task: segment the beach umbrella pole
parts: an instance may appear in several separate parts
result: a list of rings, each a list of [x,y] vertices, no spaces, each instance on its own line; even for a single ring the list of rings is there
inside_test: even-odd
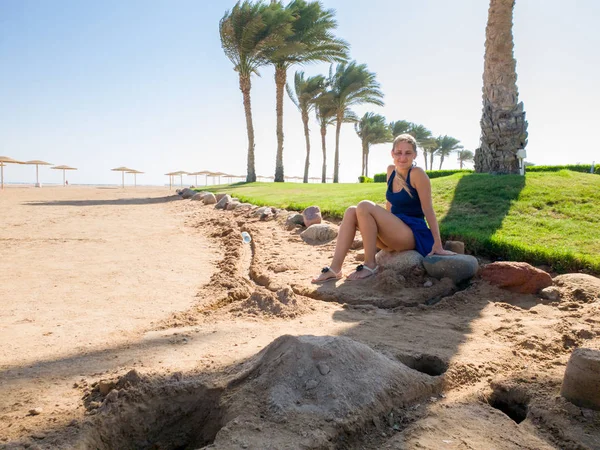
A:
[[[1,182],[1,187],[2,191],[4,188],[3,173],[3,169],[4,165],[2,165],[4,164],[0,165],[0,170],[1,176],[0,174]]]
[[[36,164],[36,183],[35,187],[41,187],[40,183],[39,182],[39,166],[40,165]]]
[[[63,169],[63,187],[67,186],[66,185],[65,180],[65,175],[66,171],[67,170]]]

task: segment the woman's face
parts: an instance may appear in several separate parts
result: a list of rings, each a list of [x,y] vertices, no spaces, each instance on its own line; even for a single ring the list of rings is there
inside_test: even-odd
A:
[[[400,141],[395,146],[391,154],[394,160],[395,166],[400,169],[407,169],[411,167],[416,157],[416,153],[414,150],[412,145],[408,142]]]

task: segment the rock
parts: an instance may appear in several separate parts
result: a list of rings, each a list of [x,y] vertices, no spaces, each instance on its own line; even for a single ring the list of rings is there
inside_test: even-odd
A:
[[[187,188],[183,188],[179,193],[180,196],[184,199],[188,199],[192,198],[196,193],[197,195],[197,191]]]
[[[106,380],[100,380],[98,384],[99,391],[101,395],[105,396],[111,391],[116,388],[116,384],[114,381]]]
[[[215,206],[215,209],[225,209],[228,204],[231,200],[231,198],[228,194],[224,194],[221,196],[221,194],[217,194],[216,198],[217,202]],[[220,199],[218,198],[220,195],[221,197]]]
[[[416,251],[412,250],[401,252],[382,250],[376,254],[376,262],[380,267],[380,269],[391,269],[397,273],[404,275],[406,275],[410,273],[414,267],[422,265],[423,260],[423,256]]]
[[[240,203],[235,206],[235,210],[244,210],[251,209],[253,205],[249,203]]]
[[[319,385],[319,382],[313,379],[311,379],[307,381],[305,386],[306,388],[306,390],[311,390],[315,388]]]
[[[431,255],[423,258],[423,265],[427,273],[434,278],[441,279],[446,277],[451,279],[455,283],[459,283],[476,275],[479,268],[479,266],[476,258],[470,255],[453,255],[447,256],[435,255]]]
[[[264,207],[260,207],[251,212],[250,216],[253,217],[260,217],[264,214],[269,214],[271,213],[271,209],[270,207],[262,206]]]
[[[315,224],[321,224],[322,220],[321,212],[319,206],[310,206],[305,209],[302,213],[304,224],[307,228]]]
[[[578,406],[596,410],[600,410],[600,351],[591,349],[581,348],[577,348],[571,355],[566,368],[561,391],[561,395],[570,402]]]
[[[204,192],[199,192],[195,194],[190,198],[190,200],[195,201],[202,201],[206,193]]]
[[[455,241],[447,240],[444,245],[444,249],[447,250],[452,251],[458,254],[464,254],[465,252],[465,246],[463,242],[459,241]]]
[[[325,363],[324,362],[320,362],[317,364],[317,368],[321,374],[321,375],[325,376],[326,375],[330,372],[330,370],[329,366]]]
[[[552,279],[549,274],[527,263],[502,261],[489,264],[484,267],[481,272],[481,278],[491,284],[495,285],[513,292],[525,294],[533,294],[537,293],[542,289],[552,285]]]
[[[228,211],[235,210],[240,203],[238,202],[240,201],[234,201],[232,198],[232,201],[228,202],[225,209]]]
[[[211,193],[208,193],[204,196],[203,201],[205,205],[215,204],[217,201],[215,195]]]
[[[287,231],[291,231],[295,229],[297,224],[298,225],[304,226],[304,219],[302,215],[300,214],[295,213],[288,216],[285,223],[285,228]]]
[[[360,238],[355,238],[352,243],[350,248],[354,250],[358,250],[363,249],[364,245],[363,244],[363,240]]]
[[[560,291],[557,287],[553,286],[550,286],[545,288],[540,291],[540,296],[543,298],[553,302],[559,301],[561,296],[561,292]]]
[[[37,408],[30,409],[28,413],[33,416],[39,415],[42,414],[43,410],[41,407],[35,407]]]
[[[231,200],[231,198],[228,194],[224,193],[219,193],[215,195],[217,202],[219,202],[226,196],[228,196]]]
[[[320,245],[325,244],[336,238],[338,233],[333,227],[327,224],[316,224],[312,225],[300,234],[301,238],[309,245]]]
[[[433,286],[433,284],[431,280],[428,280],[422,285],[427,288]]]

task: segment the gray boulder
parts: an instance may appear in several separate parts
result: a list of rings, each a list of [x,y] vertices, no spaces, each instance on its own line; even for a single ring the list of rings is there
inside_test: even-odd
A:
[[[222,201],[220,200],[226,196],[228,196],[228,194],[223,193],[219,193],[215,195],[217,202]],[[231,198],[230,195],[229,197]]]
[[[211,193],[207,193],[204,197],[203,200],[204,204],[208,205],[210,204],[214,204],[216,203],[216,199],[215,195]]]
[[[310,245],[320,245],[325,244],[336,238],[338,233],[331,225],[325,224],[316,224],[311,226],[304,230],[300,235],[304,242]]]
[[[215,206],[215,209],[225,209],[229,202],[231,202],[231,198],[228,194],[224,194],[220,199],[215,198],[218,200]]]
[[[202,192],[199,192],[192,196],[190,200],[195,201],[202,201],[206,193]]]
[[[423,262],[423,256],[416,251],[412,250],[399,252],[395,251],[380,250],[376,255],[376,263],[382,268],[391,269],[400,274],[405,275],[409,274],[414,267],[421,266]]]
[[[185,188],[179,192],[179,195],[184,199],[188,199],[192,198],[196,193],[197,195],[197,191],[187,188]]]
[[[423,261],[423,265],[428,274],[433,277],[439,279],[446,277],[451,279],[455,284],[473,277],[477,274],[479,267],[477,259],[470,255],[462,255],[458,254],[449,256],[433,255],[425,257]]]
[[[285,225],[285,229],[288,231],[294,230],[298,224],[299,225],[304,226],[304,219],[302,215],[303,214],[293,213],[287,217]]]

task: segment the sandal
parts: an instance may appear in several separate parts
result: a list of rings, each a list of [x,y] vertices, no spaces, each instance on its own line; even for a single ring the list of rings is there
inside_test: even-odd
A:
[[[332,270],[328,265],[321,270],[321,275],[311,281],[313,284],[317,284],[332,280],[338,280],[342,278],[342,271],[336,272]],[[334,275],[322,279],[318,279],[320,276],[329,272]]]
[[[367,275],[359,278],[350,279],[349,281],[353,281],[365,279],[370,277],[376,275],[377,272],[379,268],[377,264],[374,268],[371,268],[363,264],[361,264],[356,267],[356,272],[360,272],[364,270],[365,270],[369,273]]]

